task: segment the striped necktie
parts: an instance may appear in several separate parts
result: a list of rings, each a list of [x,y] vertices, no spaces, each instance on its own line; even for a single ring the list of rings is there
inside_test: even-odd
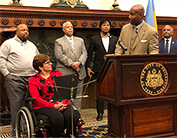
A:
[[[75,50],[73,42],[71,36],[69,39],[69,43],[70,42],[72,47],[75,53]]]

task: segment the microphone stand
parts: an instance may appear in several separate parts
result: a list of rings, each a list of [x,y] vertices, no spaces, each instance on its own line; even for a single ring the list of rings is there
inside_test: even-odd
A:
[[[73,116],[74,110],[74,103],[73,92],[74,88],[72,86],[70,90],[71,92],[71,97],[70,101],[71,105],[71,121],[72,129],[72,133],[71,138],[75,138],[74,135],[74,122],[73,124],[74,118],[74,114]]]
[[[84,87],[82,86],[87,85],[86,87],[87,89],[88,85],[88,84],[95,82],[97,80],[92,80],[91,82],[89,78],[89,82],[86,83],[78,86],[69,88],[58,86],[56,86],[56,83],[54,87],[57,88],[65,89],[69,89],[71,93],[70,96],[71,110],[71,123],[72,127],[71,125],[72,129],[71,132],[72,130],[71,138],[75,138],[74,133],[74,114],[73,116],[74,112],[74,107],[75,109],[74,105],[74,101],[73,94],[74,89],[81,87]],[[83,96],[76,96],[76,98],[74,99],[81,98],[85,98],[89,96],[87,95],[82,95],[85,94],[86,89],[85,89],[83,94],[81,95]]]
[[[90,80],[89,78],[89,82],[82,85],[76,86],[77,87],[72,87],[70,88],[71,94],[71,101],[70,99],[71,107],[71,118],[72,124],[71,122],[72,128],[72,133],[71,138],[75,138],[74,135],[74,122],[73,124],[74,120],[74,117],[73,112],[74,114],[74,110],[75,106],[74,108],[74,102],[73,93],[74,89],[81,87],[84,87],[82,86],[86,85],[86,89],[87,88],[89,84],[94,82],[97,80],[90,81]],[[86,90],[85,88],[83,95],[82,93],[82,96],[76,96],[75,100],[76,99],[89,97],[87,96],[89,95],[84,95]]]

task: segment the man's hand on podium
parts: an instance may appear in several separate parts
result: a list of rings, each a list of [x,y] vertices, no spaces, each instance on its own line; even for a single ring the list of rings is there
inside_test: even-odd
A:
[[[107,54],[104,56],[104,60],[108,59],[107,58],[107,56],[114,56],[114,54]]]

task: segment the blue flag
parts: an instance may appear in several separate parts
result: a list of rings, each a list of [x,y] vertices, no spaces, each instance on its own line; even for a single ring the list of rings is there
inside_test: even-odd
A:
[[[157,23],[155,11],[154,5],[154,1],[153,0],[149,0],[148,3],[148,5],[146,11],[145,22],[152,26],[153,27],[158,31],[157,28]]]

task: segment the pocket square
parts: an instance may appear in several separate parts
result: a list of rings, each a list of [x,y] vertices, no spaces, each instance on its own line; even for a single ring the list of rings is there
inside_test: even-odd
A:
[[[147,42],[147,40],[141,40],[141,42]]]

